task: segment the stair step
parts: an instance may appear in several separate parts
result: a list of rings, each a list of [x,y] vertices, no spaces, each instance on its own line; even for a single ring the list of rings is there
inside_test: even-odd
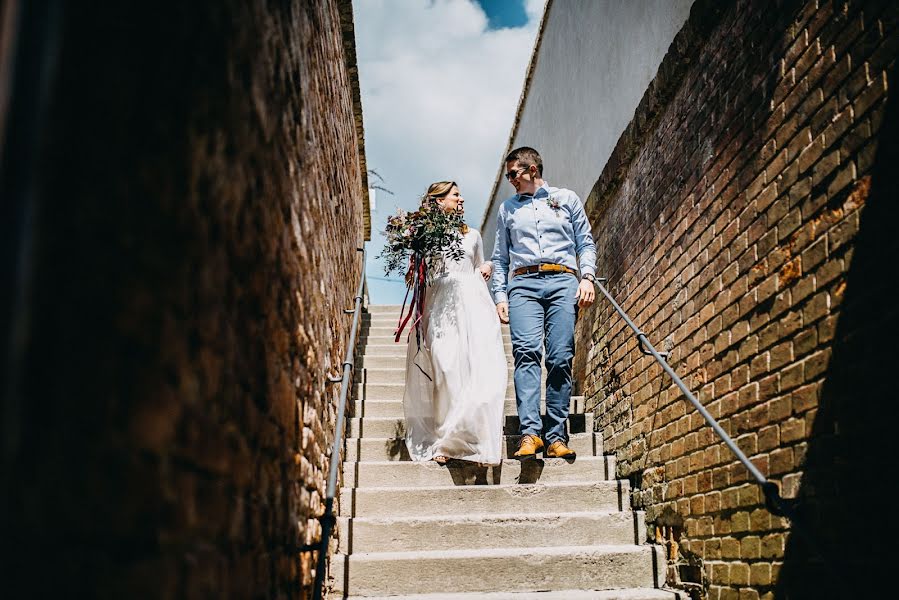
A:
[[[388,341],[378,340],[367,341],[356,353],[356,357],[365,356],[379,356],[401,354],[405,355],[407,348],[406,343],[394,343],[392,339]],[[503,347],[504,352],[508,357],[512,358],[512,346],[510,340],[504,340]]]
[[[407,349],[407,344],[408,340],[405,336],[398,342],[396,342],[392,331],[374,332],[363,331],[358,336],[359,343],[355,353],[358,356],[366,354],[381,353],[405,353]],[[512,344],[510,336],[504,335],[502,338],[504,352],[510,357],[512,354]],[[391,347],[394,351],[389,351]]]
[[[363,321],[360,333],[362,338],[368,337],[387,338],[391,340],[395,340],[396,324],[396,320],[380,319],[372,321]],[[399,342],[394,342],[404,344],[408,340],[409,330],[408,326],[403,332]],[[511,340],[511,332],[505,327],[501,332],[502,338]]]
[[[347,419],[347,435],[354,438],[371,437],[381,438],[386,437],[401,437],[405,435],[405,419],[394,417],[365,417]],[[593,432],[593,413],[587,414],[570,414],[568,421],[568,434]],[[514,435],[520,433],[520,418],[516,415],[504,415],[503,431],[504,435]],[[543,414],[544,432],[546,429],[547,416]]]
[[[366,368],[370,369],[387,368],[405,368],[407,363],[407,358],[406,354],[373,355],[366,355],[360,357],[356,357],[356,368]],[[511,377],[511,370],[514,365],[514,359],[510,356],[506,356],[506,363]],[[418,363],[422,365],[425,363]]]
[[[403,437],[369,438],[355,438],[349,437],[346,441],[346,461],[411,461]],[[603,454],[601,433],[572,433],[568,445],[581,456],[597,456]],[[520,439],[520,435],[504,435],[502,458],[511,458],[517,448]]]
[[[400,311],[398,308],[395,312],[383,311],[364,313],[361,316],[363,322],[383,322],[388,323],[394,326],[400,321]],[[501,330],[509,330],[509,325],[500,323]],[[406,308],[406,312],[408,312],[408,305]]]
[[[409,337],[409,330],[408,326],[403,330],[403,334],[399,342],[394,341],[396,338],[396,320],[388,321],[382,319],[377,321],[363,320],[360,334],[360,340],[364,337],[383,337],[390,340],[390,343],[399,344],[405,344]],[[505,339],[511,339],[512,333],[508,327],[502,327],[499,334]]]
[[[529,514],[544,511],[549,507],[558,507],[568,512],[607,511],[622,511],[629,502],[630,483],[624,480],[586,482],[562,482],[527,484],[509,484],[469,486],[395,487],[344,489],[341,493],[341,516],[394,517],[433,516],[467,514],[499,514],[515,512]]]
[[[390,384],[404,384],[406,375],[405,362],[401,363],[395,363],[395,367],[361,367],[358,365],[354,372],[354,383],[361,383]],[[513,369],[510,365],[507,371],[507,391],[514,390]],[[546,379],[546,369],[542,371],[542,381],[545,386]]]
[[[572,461],[556,458],[522,460],[507,459],[499,466],[482,466],[462,461],[451,461],[445,467],[431,461],[423,463],[391,461],[344,463],[344,487],[392,487],[518,484],[535,483],[539,482],[578,481],[582,482],[612,480],[616,475],[616,463],[614,455],[601,456],[580,456]]]
[[[356,383],[353,388],[355,416],[388,417],[392,416],[399,417],[404,416],[403,403],[405,388],[403,384],[392,384]],[[571,414],[584,413],[586,408],[584,396],[571,396],[569,410]],[[517,414],[514,390],[514,386],[512,390],[508,390],[505,399],[505,414]],[[541,392],[541,412],[545,412],[545,392]]]
[[[405,387],[403,383],[373,383],[371,382],[365,383],[358,382],[353,384],[353,396],[356,400],[357,404],[363,402],[369,403],[376,402],[402,402],[404,395]],[[357,410],[357,415],[360,414]]]
[[[654,546],[591,545],[544,548],[514,548],[504,549],[382,553],[335,555],[331,562],[338,589],[347,580],[349,593],[362,596],[408,594],[423,590],[440,590],[450,594],[487,592],[499,589],[510,591],[534,591],[550,589],[572,589],[649,588],[658,587],[663,559]]]
[[[646,539],[644,515],[638,512],[608,512],[553,513],[490,515],[457,515],[448,517],[354,518],[340,518],[339,530],[340,536],[339,553],[396,552],[420,550],[425,551],[498,548],[512,548],[532,546],[544,547],[600,544],[609,545],[625,545],[638,544]]]
[[[371,315],[389,314],[390,315],[398,315],[403,307],[402,305],[396,304],[372,304],[366,307],[366,312]],[[408,306],[406,306],[407,310]]]
[[[402,418],[404,415],[404,411],[402,399],[402,391],[400,391],[400,395],[392,401],[369,401],[364,403],[359,401],[354,401],[354,416],[373,417],[393,417]],[[504,415],[517,415],[516,402],[514,396],[507,396],[504,401]],[[545,402],[541,401],[541,412],[545,412]]]
[[[531,591],[523,592],[502,592],[482,593],[420,594],[393,596],[349,596],[347,600],[360,600],[364,598],[368,600],[689,600],[689,596],[680,591],[648,588],[630,588],[628,589],[596,590]]]

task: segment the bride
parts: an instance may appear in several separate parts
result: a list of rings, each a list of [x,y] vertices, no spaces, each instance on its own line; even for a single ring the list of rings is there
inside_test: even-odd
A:
[[[500,464],[505,393],[507,384],[507,366],[496,309],[485,283],[492,272],[492,263],[484,261],[482,240],[479,231],[463,226],[460,232],[465,256],[460,260],[445,258],[434,267],[436,271],[426,297],[420,347],[415,334],[411,335],[407,351],[404,405],[407,449],[414,461],[434,460],[440,464],[456,459],[491,465]],[[433,199],[446,211],[461,211],[464,201],[455,182],[444,181],[430,185],[424,200]]]

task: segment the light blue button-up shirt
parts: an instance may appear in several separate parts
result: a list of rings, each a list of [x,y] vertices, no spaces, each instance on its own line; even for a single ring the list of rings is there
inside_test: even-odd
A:
[[[581,276],[588,274],[595,275],[596,249],[590,226],[581,199],[569,189],[551,187],[544,183],[533,196],[516,195],[504,201],[498,211],[495,242],[493,255],[494,271],[492,278],[492,289],[495,303],[507,302],[507,283],[509,273],[521,267],[549,263],[561,264],[573,269],[579,269]]]

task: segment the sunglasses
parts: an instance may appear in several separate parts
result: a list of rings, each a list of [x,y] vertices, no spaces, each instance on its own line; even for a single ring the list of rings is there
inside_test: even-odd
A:
[[[519,177],[521,173],[528,170],[528,168],[521,168],[516,170],[507,172],[504,175],[507,180],[511,181]]]

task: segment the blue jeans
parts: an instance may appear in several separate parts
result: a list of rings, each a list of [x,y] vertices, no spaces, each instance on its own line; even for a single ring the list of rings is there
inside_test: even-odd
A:
[[[576,316],[576,293],[579,283],[576,276],[569,274],[532,273],[513,277],[508,289],[510,328],[515,365],[514,376],[517,408],[520,420],[520,433],[540,436],[543,428],[540,413],[541,381],[541,366],[545,339],[547,376],[546,389],[547,427],[544,437],[548,445],[557,440],[568,441],[567,423],[572,385],[572,363],[574,352],[574,335]]]

